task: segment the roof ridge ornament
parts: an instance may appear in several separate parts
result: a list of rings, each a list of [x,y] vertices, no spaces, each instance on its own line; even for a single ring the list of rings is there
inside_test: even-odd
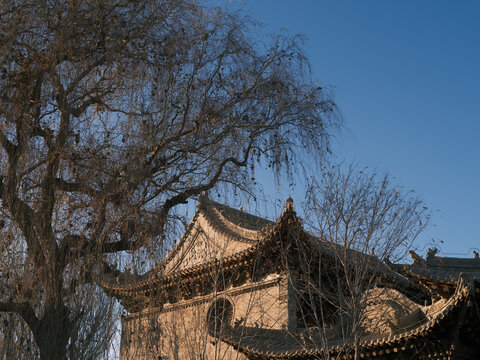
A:
[[[210,202],[210,200],[206,191],[204,191],[198,195],[197,205],[197,209],[198,209],[203,205],[209,202]]]
[[[291,197],[287,197],[285,208],[281,216],[281,218],[290,218],[295,219],[298,221],[297,215],[295,210],[294,207],[293,200]]]
[[[287,197],[285,208],[280,217],[277,221],[277,223],[281,223],[288,224],[297,223],[300,227],[301,225],[301,221],[298,217],[293,204],[293,200],[290,196],[288,199]]]
[[[436,255],[439,251],[437,248],[429,248],[427,252],[427,254],[426,258],[427,262],[432,260],[435,259]]]
[[[290,211],[294,211],[293,200],[290,196],[289,196],[286,201],[286,210]]]
[[[413,264],[416,265],[426,265],[426,260],[425,260],[419,255],[414,251],[412,250],[411,249],[408,253],[410,257],[413,261]]]

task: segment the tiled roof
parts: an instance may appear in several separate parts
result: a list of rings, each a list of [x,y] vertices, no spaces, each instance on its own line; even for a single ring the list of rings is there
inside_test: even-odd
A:
[[[227,238],[232,238],[235,240],[250,243],[255,243],[258,239],[258,231],[263,229],[267,226],[275,224],[275,223],[264,218],[258,217],[241,210],[235,209],[220,203],[215,202],[204,196],[199,197],[198,211],[202,212],[208,223],[214,230],[221,233]]]
[[[253,245],[258,241],[258,232],[274,222],[253,215],[210,200],[207,196],[201,195],[199,198],[196,212],[186,231],[178,242],[162,262],[151,271],[156,272],[166,264],[169,263],[185,244],[191,233],[197,226],[207,226],[216,233],[220,234],[226,239],[242,242]],[[206,223],[199,224],[201,218],[205,219]]]
[[[290,198],[288,201],[286,208],[278,220],[273,222],[215,202],[205,197],[200,197],[197,211],[185,233],[177,244],[169,253],[165,259],[144,275],[120,274],[116,276],[107,274],[97,278],[97,283],[113,296],[130,296],[134,292],[146,289],[154,284],[160,284],[171,283],[181,279],[206,273],[220,264],[225,264],[237,261],[241,262],[253,258],[252,254],[258,251],[260,245],[266,242],[275,235],[281,223],[291,228],[292,224],[300,229],[304,236],[304,240],[308,241],[316,250],[323,254],[335,256],[336,251],[343,246],[312,236],[304,231],[300,220],[297,216]],[[207,226],[227,240],[238,241],[250,245],[238,252],[224,256],[221,260],[215,259],[186,268],[164,273],[165,267],[186,244],[196,226]],[[399,280],[406,280],[390,269],[374,255],[367,255],[352,249],[347,249],[349,262],[361,257],[364,264],[366,258],[370,267],[375,271]]]
[[[452,283],[457,281],[460,274],[464,277],[473,280],[480,281],[480,258],[464,258],[438,257],[433,254],[431,254],[424,259],[413,251],[410,251],[409,254],[413,261],[413,265],[397,265],[396,270],[400,271],[406,275],[428,279],[439,282]]]
[[[321,357],[326,355],[335,356],[342,353],[344,354],[353,348],[354,342],[331,338],[327,341],[323,330],[311,331],[294,334],[284,330],[272,330],[238,326],[224,330],[219,339],[233,346],[238,350],[248,356],[255,356],[268,359],[303,359]],[[468,297],[472,294],[472,290],[464,280],[460,279],[455,293],[452,297],[421,320],[407,328],[384,334],[366,334],[358,343],[364,353],[369,353],[369,357],[379,356],[386,353],[406,350],[405,344],[412,344],[414,339],[420,337],[424,339],[429,333],[442,326],[451,317],[453,311],[466,301]]]

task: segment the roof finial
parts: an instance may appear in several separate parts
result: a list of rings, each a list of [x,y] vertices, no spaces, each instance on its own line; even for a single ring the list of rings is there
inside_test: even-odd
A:
[[[287,197],[286,204],[286,210],[293,211],[294,209],[293,204],[293,200],[290,196],[288,199]]]
[[[206,191],[201,192],[198,197],[197,208],[198,208],[208,200],[208,196]]]
[[[430,261],[434,259],[436,254],[440,251],[436,248],[429,248],[427,252],[427,261]]]

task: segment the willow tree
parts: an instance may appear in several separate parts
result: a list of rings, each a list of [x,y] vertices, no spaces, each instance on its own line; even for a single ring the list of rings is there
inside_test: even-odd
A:
[[[331,132],[340,122],[331,94],[310,78],[308,61],[302,53],[299,37],[274,36],[265,41],[255,36],[255,26],[241,15],[216,9],[208,9],[193,0],[45,0],[1,0],[0,5],[0,289],[0,311],[16,313],[29,328],[42,359],[66,359],[82,319],[72,302],[84,293],[81,289],[103,268],[112,269],[111,254],[136,251],[160,244],[167,237],[166,230],[174,219],[175,209],[190,198],[222,184],[245,190],[253,187],[252,170],[260,164],[281,173],[304,161],[319,159],[327,151]]]

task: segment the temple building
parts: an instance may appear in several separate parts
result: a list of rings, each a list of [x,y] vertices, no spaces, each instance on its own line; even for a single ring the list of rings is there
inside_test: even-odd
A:
[[[412,265],[384,263],[372,254],[364,254],[312,236],[304,230],[290,199],[279,219],[273,222],[215,202],[205,197],[201,197],[195,214],[185,233],[164,260],[144,275],[105,275],[98,281],[107,293],[119,299],[128,314],[122,318],[121,360],[260,359],[477,359],[480,345],[480,260],[477,255],[470,259],[441,258],[431,251],[425,260],[411,251]]]

